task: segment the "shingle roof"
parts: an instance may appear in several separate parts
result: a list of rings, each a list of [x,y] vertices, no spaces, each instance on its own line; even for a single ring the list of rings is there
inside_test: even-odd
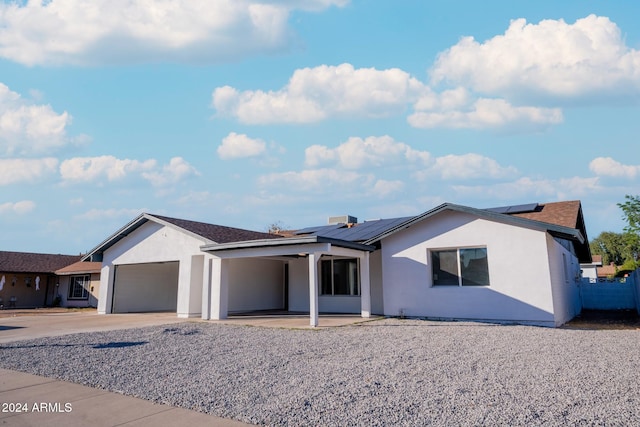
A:
[[[225,226],[180,219],[151,214],[148,215],[172,224],[185,230],[203,237],[217,243],[226,243],[250,240],[254,240],[278,238],[283,237],[278,235]]]
[[[79,261],[81,257],[80,255],[71,255],[49,254],[0,251],[0,272],[15,273],[53,273],[57,270]]]
[[[84,262],[80,261],[75,263],[58,270],[55,273],[58,275],[67,275],[85,273],[98,273],[101,271],[102,263],[100,262]]]
[[[539,204],[537,206],[533,211],[511,214],[510,215],[538,221],[559,225],[572,228],[581,228],[579,223],[580,217],[581,205],[580,201],[567,201],[565,202],[558,202]]]

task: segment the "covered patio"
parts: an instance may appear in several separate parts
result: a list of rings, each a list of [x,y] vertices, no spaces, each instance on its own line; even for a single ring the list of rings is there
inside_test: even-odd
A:
[[[354,315],[367,319],[371,317],[371,289],[369,271],[369,255],[376,247],[353,242],[317,236],[298,237],[247,241],[222,244],[209,244],[200,248],[211,256],[205,269],[202,297],[202,320],[226,320],[240,322],[243,316],[235,316],[230,319],[229,303],[230,297],[237,298],[233,293],[235,287],[243,287],[238,278],[250,274],[253,280],[259,280],[263,272],[258,268],[253,268],[258,262],[247,263],[242,271],[232,264],[238,260],[270,260],[282,264],[284,273],[281,278],[284,284],[283,303],[281,314],[292,311],[294,316],[305,315],[308,311],[308,326],[318,328],[322,303],[324,312],[341,314],[326,323],[334,324],[346,321],[345,314]],[[336,293],[331,291],[334,278],[333,263],[331,273],[324,272],[324,283],[321,290],[321,263],[335,260],[352,260],[349,271],[351,287],[345,294],[343,287]],[[300,323],[300,317],[288,317],[292,323]],[[272,317],[261,319],[265,322],[271,321]],[[359,301],[358,307],[353,305]]]

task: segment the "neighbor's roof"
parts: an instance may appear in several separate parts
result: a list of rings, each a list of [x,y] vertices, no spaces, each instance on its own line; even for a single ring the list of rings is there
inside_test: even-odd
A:
[[[115,233],[110,236],[84,256],[82,260],[90,260],[95,258],[95,256],[102,253],[130,234],[144,224],[150,221],[182,231],[194,237],[204,239],[206,243],[226,243],[240,241],[276,238],[280,238],[281,236],[272,234],[206,223],[175,218],[145,213],[143,213]]]
[[[50,254],[0,251],[0,273],[53,273],[57,270],[79,261],[81,257],[80,255],[72,255]]]
[[[100,262],[77,261],[79,262],[74,263],[54,272],[58,275],[88,274],[93,273],[100,273],[102,266]]]

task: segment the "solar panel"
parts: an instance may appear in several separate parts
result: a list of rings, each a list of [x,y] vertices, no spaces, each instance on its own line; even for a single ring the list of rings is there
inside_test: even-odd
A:
[[[509,206],[497,207],[493,208],[485,209],[487,211],[499,213],[504,214],[512,214],[534,212],[538,208],[539,204],[537,203],[531,203],[527,204]]]

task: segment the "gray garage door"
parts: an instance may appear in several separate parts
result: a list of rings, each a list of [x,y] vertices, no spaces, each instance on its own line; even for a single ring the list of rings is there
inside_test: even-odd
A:
[[[177,311],[178,276],[179,268],[179,262],[167,262],[165,263],[157,263],[126,265],[117,266],[114,288],[113,306],[112,313],[166,311]]]

